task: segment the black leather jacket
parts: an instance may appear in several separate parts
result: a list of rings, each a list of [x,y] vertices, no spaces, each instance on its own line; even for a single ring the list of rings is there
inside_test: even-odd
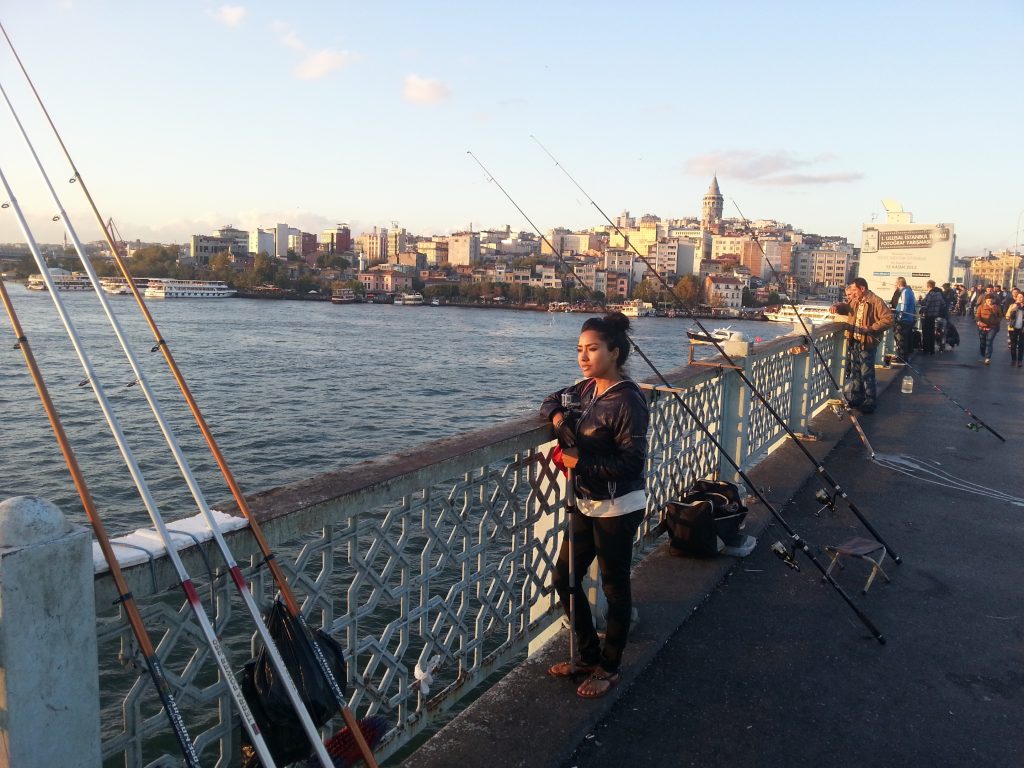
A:
[[[634,381],[626,379],[614,385],[598,398],[594,397],[596,389],[593,380],[588,379],[548,396],[542,404],[541,412],[548,420],[561,411],[576,435],[579,459],[575,472],[575,492],[584,499],[601,500],[616,498],[645,487],[644,471],[645,467],[649,410],[645,396]],[[581,404],[578,413],[568,414],[562,406],[562,393],[575,391]]]

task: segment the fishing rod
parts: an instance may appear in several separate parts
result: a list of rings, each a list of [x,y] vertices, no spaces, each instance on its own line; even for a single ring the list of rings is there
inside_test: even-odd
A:
[[[1,167],[0,180],[27,244],[41,273],[44,282],[92,389],[148,513],[166,548],[168,557],[176,572],[179,582],[202,633],[241,716],[243,724],[265,768],[272,768],[275,764],[216,633],[189,575],[177,552],[177,548],[130,448],[118,420],[111,407],[105,392],[66,308],[19,204]]]
[[[903,363],[936,391],[947,399],[973,420],[966,425],[967,428],[977,432],[980,426],[985,429],[1001,441],[1005,443],[1006,439],[978,416],[969,409],[965,407],[947,393],[938,385],[933,382],[918,369],[912,365],[905,359],[894,354],[895,358]]]
[[[707,438],[718,452],[729,464],[741,479],[790,537],[790,550],[778,542],[771,548],[792,568],[800,570],[794,556],[797,551],[802,552],[822,574],[822,578],[832,586],[871,634],[881,644],[885,644],[885,638],[866,615],[853,601],[814,554],[807,542],[796,532],[729,453],[706,424],[680,395],[678,389],[670,383],[632,337],[628,337],[632,348],[643,360],[687,415]],[[590,288],[580,280],[574,269],[565,262],[560,249],[556,249],[549,240],[484,165],[471,151],[466,151],[471,157],[533,228],[567,271],[572,274],[573,280],[589,292]]]
[[[350,731],[368,768],[377,768],[377,763],[337,680],[305,617],[290,585],[226,460],[166,341],[163,337],[112,235],[113,221],[105,222],[74,160],[6,30],[0,22],[0,29],[61,149],[73,172],[70,183],[78,183],[103,233],[111,253],[156,341],[152,351],[159,349],[188,406],[235,501],[246,520],[263,558],[279,590],[286,611],[290,617],[299,623],[317,664],[338,704],[343,720]]]
[[[16,338],[15,348],[21,351],[62,454],[112,577],[118,594],[116,602],[122,605],[129,625],[138,644],[156,691],[165,711],[188,768],[202,768],[193,742],[188,733],[165,672],[148,635],[137,604],[121,570],[120,565],[60,419],[32,350],[1,276],[0,278],[0,298],[5,308]]]
[[[189,489],[224,559],[234,585],[252,619],[273,666],[279,675],[283,686],[309,740],[325,768],[332,768],[333,763],[287,669],[230,549],[223,537],[220,527],[199,486],[164,416],[146,376],[114,313],[96,272],[65,210],[5,89],[0,84],[0,92],[49,193],[78,256],[93,286],[100,304],[118,340],[157,423]],[[40,266],[43,273],[49,274],[44,260]],[[169,549],[174,545],[168,542]]]
[[[767,398],[753,382],[742,367],[727,353],[722,343],[711,334],[696,315],[678,300],[665,278],[633,244],[620,228],[579,184],[535,136],[531,136],[534,140],[589,201],[594,207],[624,240],[649,271],[654,274],[673,299],[673,301],[702,332],[757,399],[787,434],[816,470],[818,475],[832,488],[834,494],[833,498],[843,498],[852,512],[876,541],[883,545],[897,563],[902,563],[902,558],[890,546],[850,498],[845,490],[832,476],[820,461],[815,458]]]

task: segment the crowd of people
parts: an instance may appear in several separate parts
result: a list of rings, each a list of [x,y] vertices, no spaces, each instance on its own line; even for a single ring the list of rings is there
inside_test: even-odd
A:
[[[1000,285],[976,285],[970,292],[961,285],[943,284],[941,288],[932,280],[927,281],[925,293],[917,297],[904,277],[897,278],[895,291],[888,303],[870,291],[866,279],[857,277],[846,289],[846,301],[833,306],[833,311],[845,316],[850,327],[846,332],[848,343],[845,392],[848,404],[867,414],[875,409],[876,392],[874,369],[877,348],[886,330],[893,327],[895,347],[893,365],[903,365],[917,348],[925,355],[933,355],[960,344],[958,326],[951,320],[955,316],[970,316],[977,326],[979,341],[979,363],[990,366],[998,335],[1005,320],[1010,367],[1024,368],[1024,293],[1015,287],[1005,292]]]

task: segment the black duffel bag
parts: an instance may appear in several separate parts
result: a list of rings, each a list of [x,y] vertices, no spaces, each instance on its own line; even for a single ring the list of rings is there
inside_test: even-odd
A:
[[[739,532],[748,509],[743,505],[737,485],[721,481],[698,480],[684,494],[682,499],[667,504],[660,524],[651,533],[656,537],[663,532],[668,532],[672,551],[679,554],[697,557],[712,557],[729,548],[747,548],[749,538]]]

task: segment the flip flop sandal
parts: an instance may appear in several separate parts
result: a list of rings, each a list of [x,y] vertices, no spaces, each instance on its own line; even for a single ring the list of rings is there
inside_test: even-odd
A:
[[[601,698],[608,694],[620,680],[620,673],[609,673],[599,669],[591,674],[577,689],[577,693],[580,697],[588,699],[594,699]],[[594,688],[593,684],[607,683],[604,688]]]
[[[551,666],[548,670],[548,675],[552,677],[562,679],[575,677],[579,675],[591,675],[597,669],[597,665],[586,665],[580,664],[570,661],[562,661]]]

